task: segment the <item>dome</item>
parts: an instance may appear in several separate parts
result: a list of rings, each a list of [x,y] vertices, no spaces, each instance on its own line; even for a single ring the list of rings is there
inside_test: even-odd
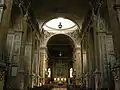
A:
[[[57,17],[59,18],[55,18],[51,20],[48,21],[48,23],[47,21],[43,27],[43,29],[48,31],[51,32],[58,32],[71,31],[76,30],[78,28],[76,24],[77,23],[75,23],[72,21],[68,19],[61,17]]]

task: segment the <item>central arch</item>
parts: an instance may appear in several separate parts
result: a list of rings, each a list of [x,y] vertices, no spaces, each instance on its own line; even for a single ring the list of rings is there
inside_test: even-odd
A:
[[[71,68],[73,68],[73,54],[75,46],[73,41],[69,36],[62,34],[58,34],[53,36],[48,40],[47,44],[47,48],[48,62],[48,67],[49,71],[51,68],[51,75],[48,76],[50,76],[49,83],[52,79],[52,83],[53,82],[56,84],[62,83],[63,84],[67,84],[68,77],[69,78],[73,78],[69,76],[71,76],[70,73]]]

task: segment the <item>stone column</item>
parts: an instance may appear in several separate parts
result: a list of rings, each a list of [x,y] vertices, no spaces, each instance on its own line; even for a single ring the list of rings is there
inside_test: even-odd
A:
[[[47,68],[47,48],[45,47],[40,47],[40,59],[41,65],[40,63],[41,67],[40,65],[41,69],[42,84],[44,85],[45,83],[45,75]]]
[[[89,88],[92,88],[94,90],[94,86],[95,88],[94,84],[95,84],[94,81],[95,83],[93,72],[94,74],[96,64],[95,61],[94,52],[95,54],[94,47],[95,49],[94,44],[94,33],[93,28],[90,28],[90,31],[88,33],[88,62],[89,66],[88,64],[89,68],[89,73],[88,71],[89,79]]]
[[[105,63],[107,63],[106,60],[107,62],[107,58],[106,54],[107,56],[106,49],[106,33],[100,32],[102,33],[98,33],[98,37],[99,47],[99,56],[100,62],[99,60],[100,65],[101,79],[101,85],[102,83],[101,87],[104,88],[108,88],[108,85],[106,85],[107,83],[108,82],[104,81],[105,73]],[[104,82],[105,82],[105,83],[104,84]]]
[[[33,81],[32,86],[39,86],[39,82],[40,76],[39,77],[40,73],[38,72],[40,72],[39,68],[40,70],[40,53],[39,46],[40,48],[39,43],[39,41],[37,37],[34,37],[33,44],[33,53],[32,51],[33,57],[32,56],[33,59],[31,65],[32,63],[32,75],[33,75],[32,79],[33,77],[32,81],[32,83]],[[36,35],[36,32],[33,33]]]
[[[25,63],[24,65],[25,55],[25,48],[27,33],[28,26],[27,19],[27,15],[25,15],[22,19],[23,23],[22,21],[22,31],[23,29],[21,37],[20,49],[19,54],[17,60],[18,58],[18,66],[19,66],[17,75],[15,80],[14,81],[14,85],[12,85],[13,89],[25,90],[24,89],[24,84],[25,86],[24,81],[24,67]]]
[[[108,78],[107,76],[108,80],[109,88],[112,89],[114,89],[114,81],[113,74],[111,68],[112,67],[114,67],[114,63],[116,60],[114,49],[113,44],[112,32],[107,32],[106,37],[106,41],[107,47],[106,45],[107,51],[107,59],[108,63],[107,66],[108,70],[107,68],[108,72]]]
[[[26,68],[28,73],[29,72],[27,75],[27,77],[29,77],[27,82],[29,87],[32,87],[32,76],[33,78],[32,71],[33,66],[32,68],[33,58],[33,52],[34,54],[33,50],[34,52],[33,47],[34,49],[33,45],[35,45],[33,43],[34,39],[33,41],[35,32],[31,30],[28,32],[30,32],[28,36],[27,37],[26,47],[25,50],[26,50],[25,53],[25,58],[26,56],[25,61],[27,62],[25,62],[27,66]]]
[[[23,86],[25,86],[25,90],[28,88],[26,87],[32,87],[31,84],[31,79],[30,81],[31,75],[31,66],[32,56],[31,58],[32,54],[32,43],[27,43],[25,46],[25,58],[24,62],[25,70],[24,69],[25,73],[25,77],[24,81],[25,85]]]
[[[30,79],[29,77],[30,81],[30,87],[33,87],[33,81],[34,77],[33,72],[33,63],[34,59],[32,58],[34,58],[34,54],[35,44],[34,42],[35,38],[35,31],[32,31],[31,34],[32,34],[31,37],[31,42],[32,46],[31,51],[31,60],[30,73]],[[28,36],[28,38],[29,38],[29,37]]]
[[[4,71],[5,67],[6,69],[5,62],[7,62],[7,57],[8,59],[6,51],[6,45],[7,35],[9,27],[10,20],[11,16],[11,12],[13,3],[13,0],[7,0],[5,6],[6,4],[6,7],[3,11],[2,19],[0,25],[0,71],[1,69],[0,74],[2,75],[2,79],[0,81],[0,90],[3,90],[3,86],[4,86],[6,90],[6,85],[4,85],[5,73],[6,73],[6,77],[8,72],[5,72]]]
[[[84,71],[85,73],[84,68],[84,58],[85,60],[84,55],[84,40],[85,39],[81,40],[81,78],[82,88],[84,84],[84,77],[83,79],[84,75]]]
[[[86,82],[86,85],[85,86],[87,90],[89,90],[89,73],[86,73],[84,78]]]
[[[94,58],[94,45],[93,41],[94,43],[92,36],[93,30],[91,30],[90,32],[89,30],[88,39],[88,55],[89,67],[89,71],[90,73],[94,71],[93,68],[94,70],[94,63],[95,65]]]
[[[109,13],[110,25],[113,37],[114,45],[116,60],[113,67],[112,66],[114,76],[115,86],[115,90],[120,90],[120,78],[119,80],[120,76],[119,74],[120,72],[120,45],[119,41],[120,35],[119,36],[120,32],[120,25],[118,17],[117,12],[113,6],[115,5],[113,4],[116,4],[115,0],[107,0],[108,11]],[[116,75],[117,77],[119,79],[116,79]]]
[[[88,43],[89,37],[88,33],[89,34],[87,31],[86,36],[86,58],[87,60],[86,64],[87,62],[86,68],[87,70],[85,71],[87,71],[85,75],[86,83],[86,87],[88,90],[89,86],[89,66],[90,68],[89,63],[89,50],[88,46],[89,48]]]
[[[17,77],[17,71],[20,64],[19,62],[19,58],[18,60],[20,53],[21,41],[23,32],[18,30],[19,31],[14,31],[14,36],[13,45],[13,49],[11,59],[11,68],[10,66],[11,70],[10,68],[10,74],[9,72],[10,75],[8,79],[9,81],[9,83],[7,83],[7,87],[16,88],[17,86],[17,82],[16,84],[17,80],[16,81]],[[14,70],[15,66],[17,70],[15,72]],[[13,74],[14,71],[15,74]]]
[[[114,47],[116,55],[117,61],[118,62],[120,62],[120,45],[119,41],[120,35],[119,36],[120,30],[120,25],[117,18],[118,18],[116,11],[113,6],[114,6],[115,2],[114,0],[107,0],[108,11],[109,13],[108,12],[110,21],[110,27],[113,35]],[[114,26],[113,24],[114,21]]]
[[[24,85],[24,67],[25,53],[25,46],[27,35],[28,24],[27,21],[27,16],[24,16],[23,19],[23,32],[21,44],[20,51],[20,55],[19,60],[20,64],[19,73],[21,74],[21,78],[20,83],[21,84],[20,89],[23,90],[24,90],[24,86],[21,85]]]
[[[99,78],[101,78],[100,83],[101,81],[100,87],[102,88],[106,88],[113,89],[114,84],[112,72],[111,74],[111,64],[113,67],[113,65],[115,58],[113,55],[114,55],[113,44],[112,36],[108,33],[106,32],[98,32],[98,40],[99,44],[98,42],[99,46],[99,53],[100,63],[99,61],[100,65],[100,73],[101,77]]]
[[[75,50],[75,54],[74,52],[76,61],[75,63],[76,77],[76,84],[79,85],[81,80],[80,81],[80,77],[82,74],[82,69],[81,56],[81,47],[76,47]]]
[[[99,7],[97,14],[95,14],[97,15],[93,14],[93,20],[94,34],[94,48],[95,62],[95,67],[94,71],[95,70],[93,74],[94,74],[95,78],[95,87],[96,89],[100,89],[101,87],[100,83],[101,81],[101,74],[103,79],[104,75],[105,75],[105,65],[104,65],[107,61],[107,52],[106,43],[106,39],[107,25],[103,17],[102,19],[102,16],[100,16],[99,8],[100,9]],[[107,86],[106,84],[105,86]]]
[[[72,84],[75,85],[76,83],[76,79],[75,81],[76,77],[76,57],[75,52],[74,50],[73,57],[73,71],[72,76],[73,74]]]
[[[88,70],[89,65],[88,67],[88,62],[87,53],[88,55],[87,46],[87,41],[85,36],[81,42],[81,56],[82,70],[82,75],[81,80],[82,78],[81,82],[82,80],[82,86],[83,88],[87,87],[88,89],[88,75],[87,75],[89,71]],[[86,84],[87,82],[87,86]]]
[[[93,66],[94,71],[97,69],[99,69],[99,64],[97,62],[99,61],[98,56],[98,52],[97,48],[98,50],[97,41],[97,34],[96,36],[97,28],[97,21],[96,23],[97,19],[96,21],[96,15],[93,14],[93,48],[94,58],[93,56],[94,60],[94,68]]]
[[[5,48],[6,48],[7,33],[8,33],[8,29],[9,29],[10,18],[11,19],[11,10],[12,10],[12,4],[13,4],[13,0],[8,0],[6,1],[6,8],[4,9],[4,12],[3,12],[3,17],[2,17],[1,25],[0,25],[0,55],[4,54],[5,53]],[[1,60],[0,61],[1,61],[2,59],[0,58]],[[1,56],[0,56],[1,57]]]
[[[37,68],[37,86],[40,86],[40,49],[39,51],[40,47],[39,49],[40,45],[40,41],[38,40],[37,48],[38,56],[38,61],[37,65],[38,63]]]
[[[118,17],[119,23],[120,25],[120,1],[118,0],[116,0],[116,4],[114,6],[115,10],[116,8],[116,13]]]

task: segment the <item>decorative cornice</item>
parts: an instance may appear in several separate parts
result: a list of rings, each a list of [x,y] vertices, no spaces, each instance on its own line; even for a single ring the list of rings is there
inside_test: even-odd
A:
[[[1,8],[6,9],[6,5],[4,4],[0,4],[0,8],[3,7]]]
[[[18,72],[24,74],[25,74],[25,71],[22,69],[21,68]]]
[[[115,9],[120,9],[120,4],[114,4],[113,7]]]

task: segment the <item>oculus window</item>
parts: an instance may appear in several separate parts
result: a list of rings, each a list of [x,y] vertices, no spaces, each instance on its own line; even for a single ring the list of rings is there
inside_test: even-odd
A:
[[[77,24],[70,20],[62,17],[57,17],[59,18],[55,18],[51,20],[50,20],[44,24],[43,29],[51,32],[57,32],[58,30],[58,32],[66,30],[64,31],[72,31],[77,29],[78,28]]]

